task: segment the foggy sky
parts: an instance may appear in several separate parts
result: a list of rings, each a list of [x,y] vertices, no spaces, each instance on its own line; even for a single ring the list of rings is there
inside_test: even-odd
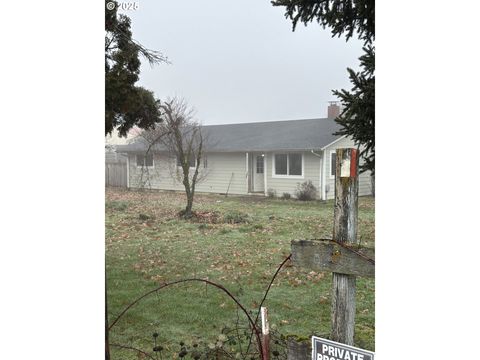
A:
[[[132,19],[133,38],[148,48],[161,51],[170,59],[171,65],[162,64],[151,67],[143,58],[139,84],[153,91],[162,100],[174,96],[184,97],[197,111],[197,118],[204,124],[236,123],[326,117],[327,101],[334,100],[331,89],[351,88],[346,68],[358,69],[358,58],[361,54],[362,43],[356,39],[332,38],[329,30],[312,23],[305,27],[299,24],[293,33],[291,21],[284,18],[284,8],[273,7],[268,0],[139,0],[139,9],[123,12]]]

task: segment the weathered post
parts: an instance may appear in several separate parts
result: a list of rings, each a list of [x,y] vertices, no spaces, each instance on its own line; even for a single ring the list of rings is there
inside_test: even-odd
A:
[[[327,271],[333,273],[332,288],[332,331],[330,339],[336,342],[348,345],[353,345],[355,318],[355,306],[356,276],[375,277],[375,256],[373,248],[361,247],[357,244],[358,192],[358,150],[350,149],[337,149],[336,156],[335,201],[333,239],[295,240],[291,241],[292,251],[292,261],[294,265],[318,271]]]
[[[262,359],[265,360],[269,360],[269,354],[270,350],[269,348],[270,342],[269,329],[268,316],[268,312],[266,307],[261,307],[261,311],[262,331]]]
[[[333,240],[340,244],[351,245],[357,243],[358,198],[358,192],[357,149],[336,149],[336,158],[335,197]],[[355,275],[333,272],[332,299],[332,340],[349,345],[353,345],[355,317],[356,304],[355,303],[356,279]]]

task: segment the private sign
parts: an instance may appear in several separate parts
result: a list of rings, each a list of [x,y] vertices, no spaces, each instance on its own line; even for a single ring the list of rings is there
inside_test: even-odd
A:
[[[312,336],[312,360],[374,360],[374,353],[369,351],[357,348],[336,342],[318,337]]]

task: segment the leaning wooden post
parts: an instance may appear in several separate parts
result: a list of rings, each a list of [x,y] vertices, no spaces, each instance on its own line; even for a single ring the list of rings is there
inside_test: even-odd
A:
[[[339,243],[347,245],[357,243],[358,198],[358,177],[357,150],[352,148],[347,149],[336,149],[336,156],[335,198],[333,240]],[[356,306],[355,302],[356,282],[356,275],[333,272],[332,299],[332,340],[349,345],[353,345]]]

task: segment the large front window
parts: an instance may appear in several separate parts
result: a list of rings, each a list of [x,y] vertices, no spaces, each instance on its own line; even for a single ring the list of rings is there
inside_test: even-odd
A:
[[[274,159],[274,174],[281,176],[303,176],[302,154],[298,153],[286,153],[282,154],[275,154]]]

